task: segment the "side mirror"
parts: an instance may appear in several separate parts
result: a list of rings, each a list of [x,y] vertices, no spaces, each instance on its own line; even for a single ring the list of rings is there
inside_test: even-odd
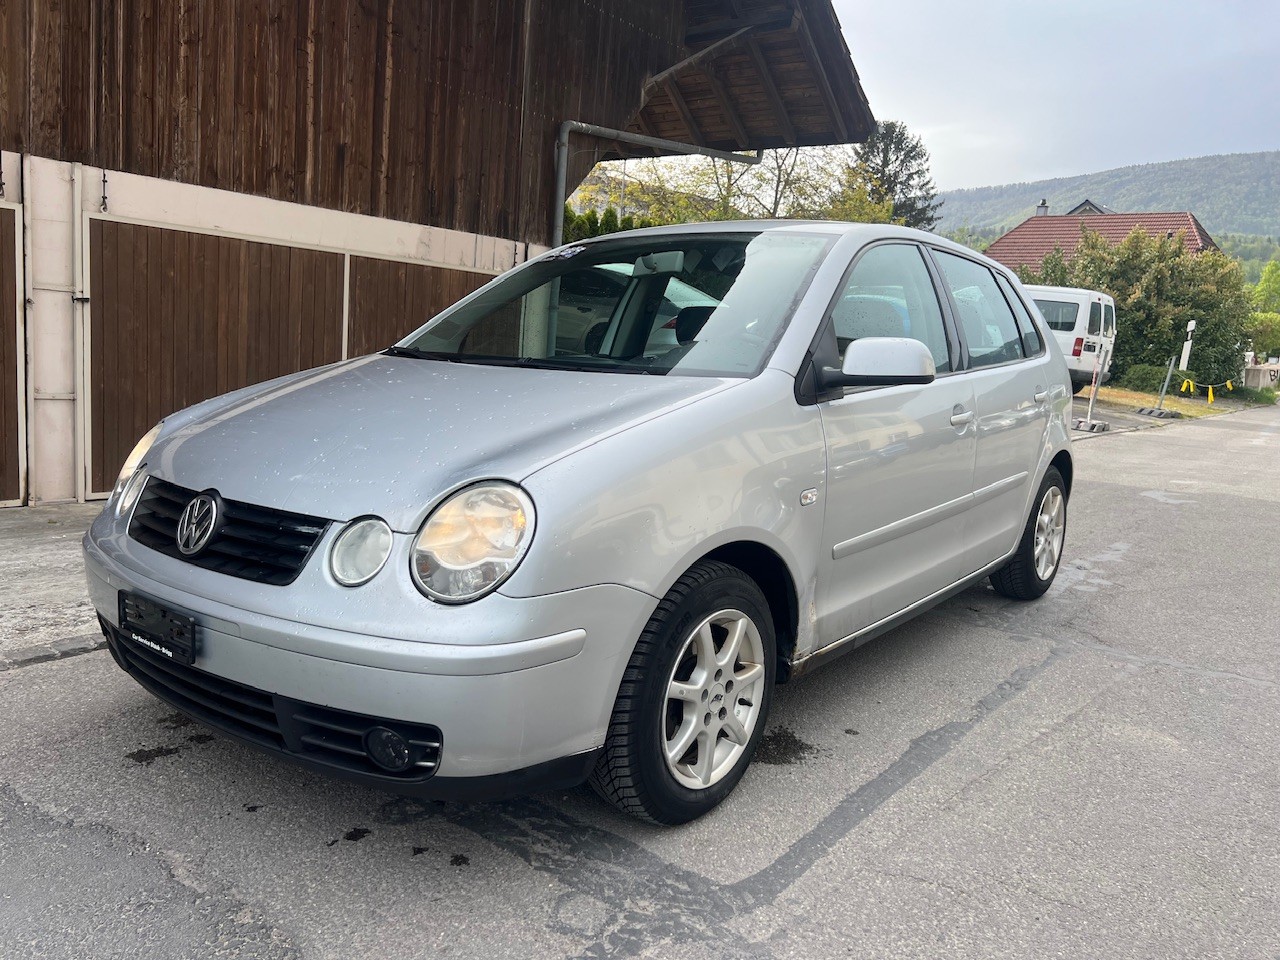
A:
[[[852,341],[846,350],[840,371],[825,367],[818,372],[822,387],[829,389],[848,387],[927,384],[935,380],[936,370],[930,350],[920,341],[909,338],[870,337]]]

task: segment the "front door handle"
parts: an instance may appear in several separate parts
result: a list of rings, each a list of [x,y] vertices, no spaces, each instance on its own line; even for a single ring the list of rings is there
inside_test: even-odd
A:
[[[1043,391],[1035,394],[1033,400],[1037,403],[1042,403],[1046,401],[1048,397],[1048,391]]]
[[[951,425],[958,427],[966,425],[973,421],[975,414],[971,411],[953,414],[950,418]]]

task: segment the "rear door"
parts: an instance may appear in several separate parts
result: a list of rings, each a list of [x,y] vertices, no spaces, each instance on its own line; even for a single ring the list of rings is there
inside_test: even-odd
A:
[[[1026,507],[1046,439],[1049,422],[1048,392],[1051,381],[1048,354],[1011,285],[984,264],[952,252],[934,249],[933,254],[953,303],[958,327],[968,355],[968,371],[964,377],[972,387],[977,436],[972,505],[965,515],[963,535],[966,545],[962,574],[972,573],[1007,555],[1017,543],[1026,520]],[[1021,327],[1015,309],[1022,315]]]
[[[931,384],[852,389],[819,405],[828,448],[827,497],[817,599],[819,643],[831,643],[860,632],[955,582],[964,563],[963,517],[972,483],[976,447],[972,391],[967,378],[954,373],[959,364],[958,340],[944,318],[932,272],[920,246],[895,242],[868,247],[859,255],[831,309],[822,336],[836,339],[827,352],[833,357],[858,337],[912,337],[927,344],[939,375]]]
[[[1114,303],[1109,297],[1103,300],[1103,346],[1104,352],[1100,372],[1104,374],[1108,373],[1113,355],[1116,336],[1116,323]]]

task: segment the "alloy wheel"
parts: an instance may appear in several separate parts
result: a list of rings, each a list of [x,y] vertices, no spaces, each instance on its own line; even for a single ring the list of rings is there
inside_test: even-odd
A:
[[[665,707],[661,719],[662,749],[669,771],[682,786],[697,790],[712,786],[731,771],[746,748],[759,721],[765,675],[763,644],[759,630],[750,617],[740,611],[726,608],[705,618],[692,630],[678,657],[668,682]]]
[[[1064,537],[1065,517],[1061,490],[1056,486],[1050,486],[1043,496],[1035,522],[1034,557],[1036,573],[1040,580],[1048,580],[1054,572],[1059,561]]]

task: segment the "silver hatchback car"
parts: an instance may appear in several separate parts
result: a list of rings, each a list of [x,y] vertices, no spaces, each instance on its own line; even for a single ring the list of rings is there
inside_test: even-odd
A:
[[[479,798],[590,783],[623,811],[661,823],[687,822],[718,804],[742,778],[765,728],[774,687],[988,577],[998,593],[1028,601],[1044,593],[1059,567],[1071,481],[1068,368],[1014,276],[998,264],[928,233],[877,225],[758,221],[639,230],[555,250],[485,285],[389,350],[238,391],[167,417],[139,442],[84,542],[89,590],[116,662],[153,695],[217,729],[318,770],[422,797]],[[592,341],[567,350],[557,335],[562,286],[602,269],[619,278]],[[655,322],[675,283],[706,296],[664,323]]]

